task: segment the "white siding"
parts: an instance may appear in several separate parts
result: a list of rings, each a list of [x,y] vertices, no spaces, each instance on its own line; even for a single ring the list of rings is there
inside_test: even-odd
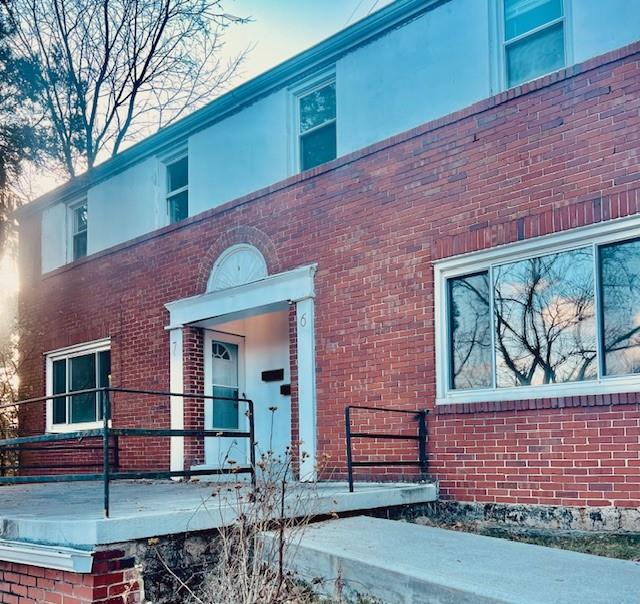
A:
[[[42,215],[42,244],[41,248],[42,258],[42,272],[46,273],[65,264],[67,257],[67,206],[64,204],[58,204],[45,209]]]
[[[428,12],[418,19],[357,50],[340,60],[337,65],[338,125],[338,154],[345,154],[459,109],[491,95],[489,50],[490,44],[489,10],[487,0],[456,0]]]
[[[189,141],[190,215],[196,214],[288,177],[289,154],[288,91],[282,90],[260,100],[236,114],[192,136]]]
[[[573,46],[575,63],[582,62],[590,58],[627,45],[640,38],[640,2],[636,0],[570,0],[569,13],[573,27]]]
[[[93,253],[144,234],[167,224],[167,216],[165,203],[164,168],[156,158],[150,158],[90,189],[87,197],[88,203],[88,254]]]
[[[498,0],[452,0],[340,58],[336,63],[338,155],[343,155],[457,110],[499,91],[502,46],[498,36]],[[191,136],[188,141],[189,161],[189,214],[194,215],[281,180],[294,173],[294,110],[291,92],[284,88],[245,107],[237,113]],[[159,159],[151,158],[89,189],[87,196],[89,221],[88,252],[93,253],[166,225],[165,170]],[[567,8],[567,28],[569,55],[574,63],[632,43],[640,37],[640,0],[565,0]],[[67,252],[66,207],[47,208],[42,217],[42,265],[45,272],[65,263]]]

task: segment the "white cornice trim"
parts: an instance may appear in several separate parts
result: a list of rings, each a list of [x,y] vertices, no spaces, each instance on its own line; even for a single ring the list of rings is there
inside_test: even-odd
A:
[[[4,540],[0,540],[0,560],[20,564],[85,574],[91,572],[93,559],[93,551],[62,547],[33,544]]]
[[[165,305],[170,314],[170,324],[165,329],[174,329],[208,319],[232,314],[252,309],[267,308],[281,302],[296,302],[315,296],[314,277],[317,268],[317,264],[311,264],[261,279],[261,280],[228,289],[211,292],[170,302]]]

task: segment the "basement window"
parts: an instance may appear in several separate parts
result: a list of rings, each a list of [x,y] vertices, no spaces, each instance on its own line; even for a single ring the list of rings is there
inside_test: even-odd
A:
[[[563,0],[504,0],[504,50],[507,88],[513,87],[564,67],[566,63],[565,54],[565,25]]]
[[[596,226],[578,230],[589,234],[564,233],[436,263],[438,290],[438,397],[441,402],[469,402],[539,398],[640,390],[640,220],[635,219],[636,227],[618,231],[610,224],[602,227],[603,235]]]
[[[189,214],[188,197],[188,158],[186,155],[166,165],[167,183],[167,208],[170,224],[178,222],[187,218]]]
[[[337,141],[336,86],[335,79],[321,84],[297,96],[298,111],[297,116],[299,164],[302,171],[312,168],[336,158],[337,154]]]
[[[100,393],[71,394],[74,392],[110,386],[111,362],[109,341],[78,346],[58,352],[49,353],[46,358],[47,382],[47,396],[61,395],[47,402],[47,430],[55,432],[75,430],[87,427],[95,427],[102,419],[102,406]]]

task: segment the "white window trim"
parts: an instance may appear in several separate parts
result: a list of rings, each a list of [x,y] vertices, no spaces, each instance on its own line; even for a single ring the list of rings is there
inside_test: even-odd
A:
[[[67,243],[66,250],[66,257],[67,263],[73,262],[78,259],[74,258],[74,236],[76,236],[74,214],[75,210],[83,205],[87,205],[87,227],[86,231],[87,235],[87,256],[89,255],[88,244],[89,216],[88,218],[88,201],[86,197],[68,204],[67,203],[66,214],[66,228],[67,234],[66,239]]]
[[[111,339],[108,338],[54,350],[44,353],[46,361],[46,396],[53,396],[53,362],[57,360],[66,359],[91,353],[97,353],[102,351],[111,350]],[[99,428],[103,426],[103,421],[87,422],[67,424],[53,424],[53,400],[46,400],[46,433],[64,433]]]
[[[506,47],[559,23],[563,23],[564,50],[565,64],[561,69],[573,64],[573,36],[572,17],[573,13],[572,4],[572,0],[561,0],[563,3],[563,13],[562,17],[549,22],[516,37],[508,41],[505,40],[504,4],[504,0],[494,0],[497,4],[495,9],[497,38],[495,46],[497,47],[497,68],[500,83],[502,91],[520,86],[554,72],[537,75],[533,78],[510,87],[508,81],[506,54]]]
[[[523,400],[601,394],[610,394],[640,391],[640,374],[621,376],[602,376],[590,381],[506,388],[495,388],[456,390],[449,387],[449,345],[447,297],[447,279],[488,270],[491,264],[507,263],[551,253],[565,251],[589,245],[601,245],[640,237],[640,214],[543,236],[482,251],[464,254],[440,260],[434,262],[435,343],[436,347],[436,404],[487,402]]]
[[[336,116],[332,123],[336,123],[336,134],[337,136],[338,113],[338,103],[337,96],[338,92],[335,68],[328,70],[308,78],[289,89],[290,94],[291,114],[291,174],[296,174],[301,172],[300,141],[301,136],[300,131],[300,99],[310,93],[332,83],[336,84]],[[336,158],[338,155],[338,149],[336,149]],[[321,125],[325,126],[329,121]],[[306,131],[308,133],[314,129]]]
[[[162,194],[164,201],[164,211],[167,225],[171,223],[171,217],[169,209],[169,202],[171,198],[185,191],[189,191],[189,173],[188,150],[186,146],[181,148],[161,157],[160,160],[162,167],[162,181],[163,185]],[[173,164],[187,157],[188,172],[187,181],[187,185],[171,191],[169,189],[168,167]]]

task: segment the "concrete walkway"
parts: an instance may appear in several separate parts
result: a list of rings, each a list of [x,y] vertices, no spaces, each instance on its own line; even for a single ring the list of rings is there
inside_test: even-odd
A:
[[[359,516],[314,524],[304,534],[290,563],[307,581],[317,576],[326,579],[323,585],[327,594],[333,594],[336,577],[341,577],[347,594],[357,592],[376,597],[389,604],[506,604],[640,604],[640,565],[634,562],[618,560],[401,522]]]
[[[98,545],[121,542],[155,536],[214,529],[232,523],[238,512],[234,485],[225,485],[232,488],[229,496],[223,483],[156,481],[118,481],[111,484],[111,516],[107,519],[103,518],[102,482],[80,482],[0,486],[0,540],[89,548]],[[287,490],[285,514],[292,516],[314,515],[361,511],[385,507],[428,502],[437,499],[436,484],[380,483],[358,483],[354,493],[349,493],[347,484],[338,482],[302,483],[292,482]]]

